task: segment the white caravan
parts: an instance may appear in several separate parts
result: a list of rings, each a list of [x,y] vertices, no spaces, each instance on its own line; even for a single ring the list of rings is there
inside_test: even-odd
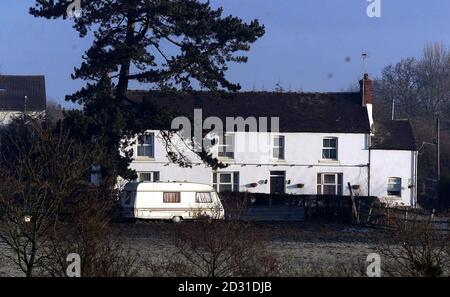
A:
[[[212,186],[204,184],[180,182],[130,182],[125,185],[122,198],[123,217],[128,218],[150,220],[154,219],[171,220],[175,222],[179,222],[183,220],[195,219],[201,216],[206,216],[215,219],[224,219],[224,209],[217,193]]]

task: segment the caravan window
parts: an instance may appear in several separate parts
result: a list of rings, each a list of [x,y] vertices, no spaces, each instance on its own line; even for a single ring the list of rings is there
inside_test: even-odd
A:
[[[163,203],[181,203],[181,197],[180,192],[164,192],[163,195]]]
[[[207,192],[200,192],[196,193],[196,203],[210,203],[214,202],[212,200],[211,193]]]

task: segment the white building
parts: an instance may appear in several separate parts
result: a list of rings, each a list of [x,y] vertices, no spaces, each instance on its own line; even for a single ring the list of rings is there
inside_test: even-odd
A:
[[[25,112],[32,114],[41,114],[45,112],[46,108],[46,99],[45,80],[44,76],[30,76],[8,75],[0,75],[0,124],[9,124],[13,118],[21,115]]]
[[[129,94],[134,100],[150,102],[159,107],[192,116],[194,109],[201,108],[203,119],[214,116],[226,121],[226,117],[261,118],[279,117],[279,129],[275,132],[251,132],[245,127],[229,128],[212,150],[212,154],[225,164],[226,168],[214,170],[204,164],[196,154],[184,147],[183,152],[192,163],[192,168],[183,168],[170,162],[160,130],[149,130],[134,147],[134,160],[130,167],[136,170],[141,181],[184,181],[211,184],[219,191],[236,191],[258,193],[280,193],[304,195],[349,195],[348,183],[352,184],[355,194],[380,197],[392,204],[403,205],[416,205],[417,163],[417,151],[411,127],[408,121],[373,122],[371,83],[367,75],[361,82],[361,91],[357,93],[280,93],[254,92],[231,94],[215,94],[203,92],[165,96],[150,92],[133,91]]]

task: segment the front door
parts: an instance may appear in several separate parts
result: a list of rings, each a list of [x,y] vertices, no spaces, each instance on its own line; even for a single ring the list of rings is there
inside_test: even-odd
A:
[[[273,194],[285,194],[285,186],[286,182],[285,173],[284,171],[271,171],[270,176],[270,193]]]

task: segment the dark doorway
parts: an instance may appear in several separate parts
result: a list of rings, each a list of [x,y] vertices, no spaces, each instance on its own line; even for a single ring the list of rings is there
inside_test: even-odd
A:
[[[271,171],[270,174],[270,193],[273,194],[285,194],[286,175],[285,171]]]

